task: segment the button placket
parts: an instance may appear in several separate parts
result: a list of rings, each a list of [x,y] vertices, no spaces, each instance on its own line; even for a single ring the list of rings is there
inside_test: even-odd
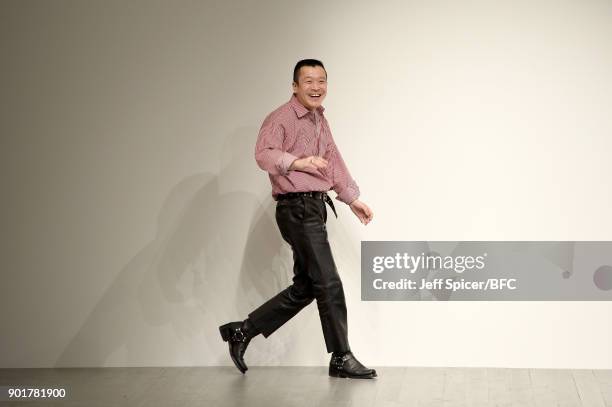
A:
[[[322,157],[324,153],[322,145],[323,140],[322,139],[322,119],[319,114],[315,113],[314,112],[315,122],[315,135],[317,142],[317,155]]]

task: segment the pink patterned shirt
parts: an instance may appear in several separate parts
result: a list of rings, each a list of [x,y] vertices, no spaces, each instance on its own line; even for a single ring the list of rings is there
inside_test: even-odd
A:
[[[336,199],[349,204],[359,197],[360,193],[358,186],[352,178],[334,141],[327,121],[323,114],[325,109],[321,106],[312,113],[299,102],[296,96],[292,95],[291,99],[268,115],[265,119],[261,127],[255,149],[255,158],[260,168],[268,172],[272,187],[272,194],[275,199],[278,194],[293,192],[318,191],[328,191],[332,188],[337,194]],[[322,169],[298,171],[288,169],[294,160],[313,155],[321,156],[329,161],[327,167]]]

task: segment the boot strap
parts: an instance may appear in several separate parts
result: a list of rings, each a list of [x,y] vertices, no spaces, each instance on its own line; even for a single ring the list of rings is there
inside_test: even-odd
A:
[[[346,361],[350,358],[349,353],[347,353],[342,356],[337,356],[333,358],[332,364],[338,367],[342,367]]]

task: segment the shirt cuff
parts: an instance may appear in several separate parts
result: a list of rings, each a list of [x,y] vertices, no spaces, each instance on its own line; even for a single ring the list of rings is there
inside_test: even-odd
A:
[[[336,199],[340,201],[349,205],[354,201],[360,197],[360,191],[358,187],[355,183],[351,183],[349,186],[339,193],[337,195]]]
[[[283,152],[278,159],[276,163],[276,167],[278,168],[279,172],[281,175],[285,175],[289,172],[289,168],[293,162],[297,159],[297,157],[287,152]]]

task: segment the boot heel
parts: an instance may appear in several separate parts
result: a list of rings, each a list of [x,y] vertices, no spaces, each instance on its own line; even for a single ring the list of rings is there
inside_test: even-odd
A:
[[[220,333],[223,340],[223,341],[227,342],[232,336],[232,335],[236,328],[240,328],[240,327],[242,323],[240,322],[231,322],[233,323],[228,323],[221,326],[219,328]]]
[[[347,378],[346,374],[333,368],[330,366],[328,372],[330,377]]]

